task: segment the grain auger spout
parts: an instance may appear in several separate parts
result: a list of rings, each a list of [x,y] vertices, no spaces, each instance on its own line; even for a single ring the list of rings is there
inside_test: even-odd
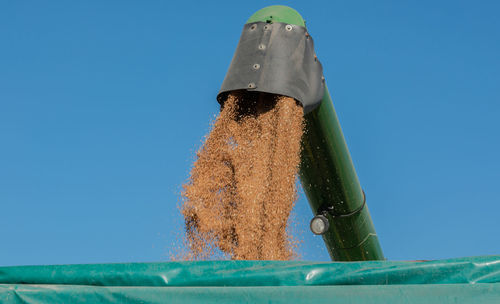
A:
[[[329,93],[323,75],[323,70],[314,50],[313,41],[306,28],[304,19],[294,10],[285,6],[270,6],[256,12],[245,24],[239,43],[217,98],[222,105],[229,93],[237,91],[250,96],[261,94],[272,94],[292,97],[304,107],[305,130],[302,140],[300,175],[302,185],[314,214],[310,224],[312,232],[322,236],[332,259],[339,261],[380,260],[384,258],[368,209],[365,195],[361,187],[355,170]]]

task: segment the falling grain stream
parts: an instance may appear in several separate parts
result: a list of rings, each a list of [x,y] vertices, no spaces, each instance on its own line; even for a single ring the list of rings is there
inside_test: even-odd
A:
[[[295,186],[300,157],[300,143],[303,131],[303,109],[293,98],[262,93],[250,94],[236,92],[229,95],[211,130],[199,151],[188,181],[183,187],[183,204],[181,208],[185,221],[187,253],[184,258],[190,260],[221,258],[244,260],[288,260],[294,258],[295,254],[293,242],[287,231],[288,220],[297,196]]]

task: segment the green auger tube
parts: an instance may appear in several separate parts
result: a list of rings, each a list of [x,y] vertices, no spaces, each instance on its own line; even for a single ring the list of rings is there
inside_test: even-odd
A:
[[[364,193],[360,185],[328,90],[325,85],[324,95],[318,107],[305,114],[306,127],[302,142],[302,150],[300,172],[300,179],[310,205],[315,215],[311,222],[311,230],[317,234],[321,234],[333,261],[343,261],[384,260],[384,256],[367,207]],[[291,8],[284,6],[269,6],[258,11],[251,16],[246,23],[262,22],[273,23],[278,22],[305,27],[305,21],[298,12]]]

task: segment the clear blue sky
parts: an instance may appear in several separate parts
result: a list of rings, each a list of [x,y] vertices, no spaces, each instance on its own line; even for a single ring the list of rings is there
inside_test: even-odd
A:
[[[167,261],[173,243],[182,230],[182,220],[177,209],[181,184],[187,179],[193,156],[219,107],[215,98],[226,72],[246,19],[255,11],[268,5],[283,4],[297,9],[307,21],[348,144],[386,257],[397,260],[432,259],[500,253],[500,120],[500,5],[498,1],[287,1],[230,1],[61,1],[2,1],[0,5],[0,260],[1,265]],[[295,210],[296,233],[303,241],[300,251],[305,260],[329,260],[321,239],[311,235],[307,227],[312,214],[302,192]]]

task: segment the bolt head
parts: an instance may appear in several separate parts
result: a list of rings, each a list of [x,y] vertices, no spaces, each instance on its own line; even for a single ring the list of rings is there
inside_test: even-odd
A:
[[[293,27],[292,25],[288,24],[285,26],[285,29],[288,31],[292,31]]]

